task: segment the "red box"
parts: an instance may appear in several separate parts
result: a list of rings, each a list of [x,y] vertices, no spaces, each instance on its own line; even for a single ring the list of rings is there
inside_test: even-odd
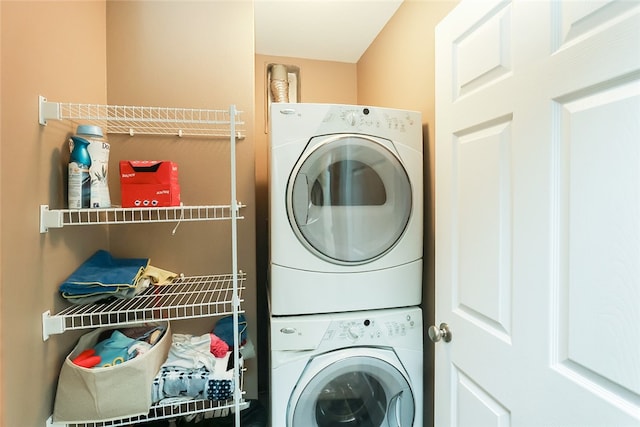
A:
[[[122,207],[157,207],[180,206],[180,188],[178,180],[178,168],[176,163],[168,161],[125,160],[120,162],[121,201]]]

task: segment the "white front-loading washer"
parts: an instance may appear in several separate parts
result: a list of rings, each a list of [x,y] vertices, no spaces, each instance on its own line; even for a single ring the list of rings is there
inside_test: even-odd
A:
[[[339,313],[278,317],[270,319],[270,409],[272,427],[423,427],[423,364],[422,317],[420,308],[415,307]]]
[[[417,305],[421,302],[423,235],[423,158],[421,113],[377,107],[325,104],[273,103],[270,113],[269,207],[270,266],[269,283],[272,315],[289,315],[352,311]]]

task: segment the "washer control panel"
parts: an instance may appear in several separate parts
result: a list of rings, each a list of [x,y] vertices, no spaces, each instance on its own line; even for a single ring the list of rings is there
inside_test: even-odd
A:
[[[365,344],[382,343],[390,340],[388,339],[405,337],[416,329],[416,322],[410,314],[406,314],[403,318],[397,316],[386,318],[365,317],[356,319],[340,320],[332,323],[327,330],[323,338],[324,341],[333,341],[335,342],[344,341],[349,344]]]
[[[401,346],[405,348],[411,348],[422,349],[422,314],[420,308],[410,308],[384,309],[354,312],[274,317],[270,317],[270,345],[272,351],[287,351],[324,350],[354,346]]]

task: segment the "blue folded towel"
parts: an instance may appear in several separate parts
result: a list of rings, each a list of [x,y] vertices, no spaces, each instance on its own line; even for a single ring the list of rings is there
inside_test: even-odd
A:
[[[63,297],[72,301],[79,297],[84,303],[86,297],[93,297],[102,298],[128,291],[135,288],[137,280],[149,263],[149,258],[113,258],[109,252],[104,250],[99,250],[78,268],[60,285],[59,289]]]

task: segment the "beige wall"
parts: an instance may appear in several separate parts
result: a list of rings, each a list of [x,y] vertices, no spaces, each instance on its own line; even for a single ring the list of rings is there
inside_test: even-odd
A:
[[[62,304],[57,294],[57,286],[74,268],[96,249],[108,245],[106,231],[101,227],[54,230],[46,234],[39,234],[39,204],[61,207],[64,201],[64,177],[68,157],[67,136],[74,130],[67,124],[54,121],[44,128],[38,124],[38,95],[46,96],[50,101],[105,103],[106,99],[105,2],[41,2],[1,1],[0,5],[1,15],[1,152],[0,183],[1,225],[0,326],[2,330],[2,405],[0,409],[0,426],[43,426],[52,409],[53,394],[63,355],[73,346],[77,334],[71,333],[53,337],[44,343],[42,336],[42,312],[59,310]]]
[[[239,268],[247,273],[246,290],[243,295],[250,336],[256,341],[255,257],[254,148],[253,5],[249,2],[173,2],[108,1],[107,6],[107,31],[108,103],[116,105],[153,105],[176,107],[226,109],[232,104],[242,111],[246,138],[237,144],[237,199],[248,206],[241,211],[244,218],[238,225]],[[126,226],[110,230],[111,250],[123,256],[150,256],[152,265],[189,275],[231,273],[231,224],[227,221],[183,223],[172,236],[173,224]],[[151,137],[130,139],[122,136],[110,136],[112,159],[139,159],[172,160],[178,163],[182,202],[192,206],[230,203],[229,139],[166,138]],[[173,322],[172,326],[175,332],[198,334],[211,331],[217,318],[194,321]],[[246,362],[248,369],[245,379],[246,398],[257,398],[257,358]],[[110,173],[117,174],[117,164],[110,161]],[[113,193],[118,199],[119,191],[116,185]]]
[[[72,2],[0,1],[1,31],[1,100],[0,191],[1,217],[0,322],[2,341],[2,400],[0,408],[0,427],[42,427],[52,411],[55,387],[62,360],[83,331],[55,335],[45,342],[42,338],[42,312],[61,310],[63,303],[57,293],[58,284],[99,247],[121,256],[150,256],[153,265],[189,274],[230,273],[229,222],[185,223],[171,236],[172,225],[66,227],[39,234],[39,204],[64,208],[66,163],[68,159],[67,136],[75,131],[69,123],[51,120],[46,128],[38,125],[38,95],[44,95],[51,101],[65,102],[127,104],[226,109],[231,102],[244,112],[246,138],[238,144],[238,199],[248,205],[239,224],[240,256],[239,267],[248,273],[244,304],[251,327],[255,324],[255,234],[253,126],[254,87],[253,70],[253,10],[250,2],[135,2],[76,1]],[[123,137],[109,135],[111,144],[110,173],[114,178],[120,158],[160,158],[178,161],[184,201],[190,204],[229,204],[228,141],[167,138]],[[247,399],[256,397],[257,381],[256,359],[248,362]],[[212,320],[175,322],[178,330],[192,331],[211,330]],[[113,202],[119,202],[118,184],[110,179]]]
[[[434,226],[435,150],[435,39],[434,29],[437,24],[456,5],[457,1],[440,0],[436,1],[418,0],[405,0],[398,10],[358,62],[358,103],[370,105],[383,105],[389,107],[416,110],[422,112],[424,148],[424,176],[425,200],[423,303],[424,325],[434,324],[435,248]],[[425,425],[430,425],[433,421],[433,347],[425,337],[425,386],[424,413]]]

